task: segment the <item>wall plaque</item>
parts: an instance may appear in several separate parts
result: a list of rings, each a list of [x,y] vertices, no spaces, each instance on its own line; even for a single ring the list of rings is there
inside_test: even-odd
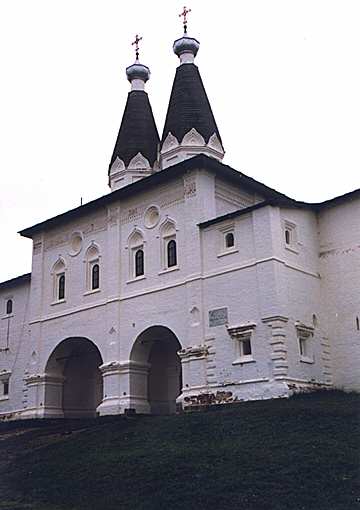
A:
[[[211,310],[209,312],[209,327],[219,326],[220,325],[224,325],[228,323],[228,309],[226,308],[219,308],[221,309],[217,309]]]

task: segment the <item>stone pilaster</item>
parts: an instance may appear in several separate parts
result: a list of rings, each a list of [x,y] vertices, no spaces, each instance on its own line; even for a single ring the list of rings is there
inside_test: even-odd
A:
[[[327,384],[332,385],[333,381],[332,371],[331,354],[331,348],[330,343],[328,338],[324,336],[325,337],[321,337],[320,341],[322,352],[321,356],[322,362],[324,381]]]
[[[104,397],[102,403],[98,406],[97,411],[100,415],[104,415],[124,413],[128,409],[133,409],[140,414],[146,414],[150,412],[150,406],[148,400],[148,377],[150,366],[148,363],[141,363],[129,360],[124,362],[112,361],[104,364],[99,367],[103,377],[104,391]]]
[[[27,388],[27,407],[22,413],[22,418],[60,418],[64,417],[62,404],[63,392],[63,385],[65,378],[62,376],[43,373],[44,374],[32,374],[25,379],[25,383]]]
[[[262,321],[264,324],[268,325],[271,331],[270,334],[271,357],[272,363],[272,375],[274,379],[282,379],[288,376],[288,364],[286,338],[286,325],[288,321],[288,318],[283,316],[277,315],[279,316],[272,316],[263,318]]]
[[[198,394],[202,392],[207,392],[208,387],[207,384],[207,358],[209,353],[209,349],[207,345],[194,345],[183,349],[178,352],[182,365],[183,381],[183,390],[181,395],[177,399],[177,403],[181,403],[184,408],[184,400],[190,395]]]

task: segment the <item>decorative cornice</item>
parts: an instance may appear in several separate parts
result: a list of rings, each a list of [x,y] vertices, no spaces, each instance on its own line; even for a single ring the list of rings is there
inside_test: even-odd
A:
[[[42,374],[31,374],[24,379],[27,386],[28,385],[46,383],[54,383],[61,384],[65,381],[65,377],[57,375],[44,373]]]
[[[243,324],[236,326],[229,326],[228,325],[227,330],[231,338],[238,340],[246,340],[250,339],[252,334],[256,327],[256,323],[245,323],[247,324]]]
[[[265,317],[261,319],[263,323],[270,323],[279,321],[280,322],[287,323],[289,319],[289,318],[284,316],[278,315],[273,315],[275,316],[271,316]]]
[[[184,348],[177,352],[181,360],[184,360],[190,358],[201,358],[207,355],[208,355],[208,346],[204,345],[194,345],[196,346],[192,346]]]
[[[186,133],[182,139],[180,144],[178,140],[171,132],[168,133],[166,138],[162,146],[161,151],[162,155],[174,150],[178,148],[201,148],[208,149],[217,153],[222,156],[225,154],[224,150],[218,137],[216,133],[214,132],[209,139],[208,143],[206,144],[205,140],[201,134],[194,128],[192,128]]]
[[[103,375],[111,375],[115,373],[121,373],[129,371],[148,371],[151,366],[149,363],[143,362],[139,362],[131,360],[125,361],[111,361],[103,364],[99,366],[99,369]]]
[[[299,334],[304,337],[309,337],[313,335],[314,331],[314,327],[312,326],[306,325],[303,323],[299,321],[296,321],[295,323],[295,327],[298,333]]]

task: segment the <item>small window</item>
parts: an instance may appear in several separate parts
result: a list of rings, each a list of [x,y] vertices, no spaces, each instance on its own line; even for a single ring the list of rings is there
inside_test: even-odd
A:
[[[225,235],[225,247],[228,248],[234,247],[234,234],[231,232],[230,232]]]
[[[100,283],[100,278],[99,280],[100,272],[99,264],[94,264],[92,268],[91,280],[91,284],[92,290],[94,290],[99,289]]]
[[[289,229],[285,229],[285,243],[288,245],[292,244],[291,243],[291,231]]]
[[[309,363],[314,363],[313,348],[313,337],[314,327],[308,326],[301,323],[297,323],[296,325],[299,350],[300,358],[301,361]]]
[[[285,244],[285,247],[291,251],[297,252],[298,245],[297,230],[297,225],[289,221],[285,220],[283,224],[283,232]]]
[[[359,317],[356,317],[356,327],[357,331],[360,331],[360,324]]]
[[[309,357],[308,354],[308,338],[304,337],[299,337],[299,348],[301,357]]]
[[[12,299],[8,299],[10,300],[7,300],[6,305],[6,314],[8,315],[12,314],[13,310],[13,303]]]
[[[242,340],[240,343],[240,356],[252,356],[251,341],[250,339],[245,339],[247,340]]]
[[[169,268],[177,265],[177,250],[176,241],[174,240],[170,240],[167,245],[167,265]]]
[[[135,253],[135,277],[136,277],[144,275],[144,252],[142,249],[138,249]]]
[[[3,398],[7,398],[9,394],[9,382],[10,376],[6,374],[2,374],[0,380],[0,399]]]
[[[62,300],[65,299],[65,274],[61,274],[58,278],[58,300]]]

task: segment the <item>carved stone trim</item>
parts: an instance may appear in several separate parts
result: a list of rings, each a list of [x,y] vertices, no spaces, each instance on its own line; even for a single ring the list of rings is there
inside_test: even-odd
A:
[[[182,140],[181,145],[182,146],[190,146],[201,147],[205,146],[205,141],[204,139],[198,131],[194,128],[191,128],[189,132],[185,134]]]
[[[190,359],[191,358],[201,359],[208,355],[209,351],[209,347],[206,345],[193,345],[195,346],[191,346],[181,349],[178,353],[179,356],[182,361],[186,361]]]
[[[117,173],[125,170],[125,165],[123,161],[118,157],[117,156],[111,167],[110,172],[110,176],[112,176]]]
[[[49,383],[57,384],[61,384],[65,381],[65,377],[57,375],[44,373],[42,374],[32,374],[28,376],[24,379],[27,386],[31,385]]]
[[[228,332],[231,337],[232,338],[239,341],[250,340],[252,334],[256,327],[256,323],[245,323],[247,324],[243,324],[236,326],[228,326],[227,329]]]
[[[168,151],[173,149],[179,146],[179,143],[176,137],[170,132],[169,132],[166,138],[162,147],[162,153],[168,152]]]
[[[313,326],[309,326],[304,324],[299,321],[296,321],[295,323],[295,327],[299,336],[300,336],[303,338],[308,338],[313,336],[314,332],[314,328]]]
[[[147,171],[151,169],[150,163],[149,163],[148,159],[143,156],[139,151],[131,160],[129,163],[128,168],[130,170],[143,170]]]
[[[289,319],[286,317],[279,315],[262,318],[262,322],[268,325],[271,331],[270,338],[270,344],[272,352],[271,357],[273,364],[273,373],[274,379],[280,379],[288,375],[288,361],[287,356],[286,333],[285,326]]]
[[[139,362],[131,360],[125,361],[111,361],[99,366],[99,369],[104,376],[108,375],[112,375],[116,373],[123,373],[131,371],[146,372],[150,369],[151,365],[148,363]]]

